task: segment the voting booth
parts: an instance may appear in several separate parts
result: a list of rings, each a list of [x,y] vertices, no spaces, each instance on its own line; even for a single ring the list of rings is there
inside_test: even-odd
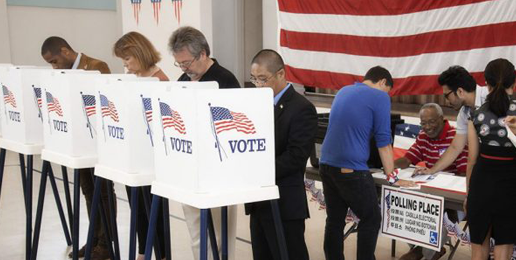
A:
[[[97,144],[96,139],[98,135],[98,131],[96,128],[96,112],[95,101],[96,85],[103,84],[107,80],[118,80],[135,79],[137,76],[124,74],[101,74],[97,71],[67,70],[69,71],[55,71],[44,76],[44,83],[42,87],[42,94],[43,104],[42,108],[45,148],[42,157],[46,160],[74,168],[82,168],[93,167],[97,159]]]
[[[278,198],[275,179],[273,95],[271,89],[235,89],[211,90],[173,89],[154,93],[153,107],[160,107],[154,110],[155,155],[156,180],[153,184],[152,193],[200,208],[210,208]]]
[[[0,66],[0,80],[2,91],[2,105],[0,106],[1,116],[0,123],[2,130],[3,142],[11,143],[12,145],[19,144],[28,145],[24,153],[29,154],[39,154],[43,145],[43,134],[41,108],[41,81],[44,75],[50,73],[50,69],[42,67]],[[18,152],[23,152],[19,149],[11,147]]]
[[[97,140],[99,155],[95,173],[98,176],[131,186],[137,186],[150,185],[155,178],[154,171],[154,146],[161,145],[158,135],[153,128],[153,124],[161,122],[153,113],[158,107],[152,101],[154,91],[162,93],[172,89],[183,88],[217,89],[219,85],[215,82],[204,82],[200,83],[184,82],[163,82],[133,81],[131,82],[113,82],[98,88],[97,95],[97,114],[102,116],[97,119],[97,127],[99,136]]]

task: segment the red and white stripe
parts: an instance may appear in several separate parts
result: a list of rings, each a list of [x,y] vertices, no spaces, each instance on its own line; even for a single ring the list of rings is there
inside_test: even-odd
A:
[[[516,5],[513,0],[463,0],[431,1],[409,0],[402,1],[386,0],[328,0],[322,1],[278,0],[279,5],[280,37],[280,50],[286,62],[287,76],[290,81],[310,86],[336,89],[360,80],[370,67],[379,65],[388,69],[395,79],[394,95],[412,94],[438,94],[443,92],[437,82],[438,75],[451,65],[462,65],[473,74],[479,84],[485,84],[483,72],[487,63],[491,60],[502,57],[512,60],[516,59]]]

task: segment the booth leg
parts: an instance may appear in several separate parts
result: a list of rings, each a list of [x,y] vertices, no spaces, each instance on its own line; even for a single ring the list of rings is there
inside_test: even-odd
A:
[[[137,219],[138,213],[137,215],[138,209],[138,187],[130,187],[131,196],[129,197],[131,198],[130,205],[130,214],[131,212],[130,220],[129,247],[129,260],[135,260],[136,256],[136,229],[138,218]]]
[[[32,191],[33,169],[33,155],[27,155],[27,170],[26,189],[25,187],[26,193],[26,260],[30,260],[31,251],[32,247]]]
[[[111,230],[109,226],[109,220],[107,216],[107,210],[99,198],[99,202],[98,203],[100,211],[101,220],[101,224],[103,225],[105,232],[107,240],[109,243],[109,247],[108,247],[111,260],[112,259],[117,259],[114,252],[113,247],[112,239]],[[100,177],[93,177],[93,182],[94,180],[95,185],[99,184],[99,189],[100,191],[102,187],[101,184],[104,179]],[[100,182],[95,182],[100,179]],[[93,173],[92,171],[92,176],[94,176]]]
[[[227,229],[228,221],[228,208],[229,207],[225,206],[221,208],[221,234],[222,240],[221,242],[222,260],[228,260],[228,227]]]
[[[147,219],[150,220],[151,216],[150,208],[151,206],[150,197],[148,196],[150,193],[144,185],[141,189],[143,195],[144,201],[144,206],[146,207]],[[154,244],[154,250],[156,259],[162,259],[161,254],[162,256],[162,249],[160,248],[159,241],[159,237],[157,232],[155,232]],[[156,210],[156,217],[159,207],[159,202],[158,202]]]
[[[171,260],[171,243],[170,224],[169,207],[169,203],[168,199],[163,198],[162,200],[163,216],[163,221],[164,221],[163,225],[165,230],[164,231],[164,237],[165,247],[164,251],[165,251],[166,260]]]
[[[107,181],[106,185],[108,198],[108,209],[110,213],[109,215],[110,217],[111,229],[113,238],[115,255],[116,256],[115,260],[120,260],[120,249],[118,233],[116,218],[116,208],[114,200],[113,186],[113,182],[110,180],[105,180]]]
[[[4,171],[5,165],[6,150],[2,148],[1,150],[0,148],[0,196],[1,194],[2,183]]]
[[[145,251],[145,260],[151,260],[152,254],[152,246],[155,242],[154,237],[155,239],[156,231],[156,226],[157,222],[159,205],[160,201],[160,197],[156,195],[153,195],[151,210],[149,220],[149,226],[147,234],[146,246]],[[162,258],[158,258],[156,259],[160,259]]]
[[[22,185],[24,197],[24,201],[26,209],[27,211],[27,195],[26,186],[27,188],[26,181],[26,171],[25,158],[23,154],[19,154],[20,169]]]
[[[48,175],[53,192],[57,207],[62,226],[67,244],[68,246],[72,245],[72,243],[70,235],[62,205],[56,183],[55,178],[51,164],[49,162],[44,161],[43,165],[45,165],[45,162],[48,164]]]
[[[73,212],[74,216],[73,220],[72,237],[72,245],[73,243],[72,250],[73,250],[72,257],[73,260],[78,260],[79,242],[79,231],[80,209],[80,178],[79,174],[80,174],[78,169],[74,169],[74,199],[73,206],[74,208]]]
[[[200,212],[201,216],[200,231],[200,260],[207,260],[207,253],[208,249],[207,238],[208,218],[208,209],[201,209]]]
[[[278,241],[280,254],[280,259],[284,260],[288,260],[288,253],[284,234],[284,230],[282,225],[280,213],[278,204],[278,200],[271,200],[272,213]]]
[[[95,224],[96,220],[97,212],[99,208],[100,195],[101,191],[101,180],[100,178],[96,178],[94,185],[94,193],[92,202],[90,219],[88,231],[85,255],[84,259],[89,260],[91,257],[91,253],[94,231]],[[74,243],[75,245],[75,241],[74,239]],[[74,252],[75,254],[75,249]]]
[[[37,208],[34,230],[33,246],[31,250],[31,259],[34,260],[37,258],[37,254],[39,242],[39,238],[40,234],[42,218],[44,202],[46,190],[46,185],[48,173],[48,169],[49,163],[46,161],[44,161],[42,166],[41,177],[39,192]]]
[[[68,215],[70,230],[74,229],[73,228],[73,216],[71,198],[69,184],[69,180],[66,166],[61,166],[62,174],[63,178],[63,182],[65,193],[65,198],[67,207]]]
[[[208,209],[208,231],[210,243],[214,260],[220,260],[218,249],[217,241],[214,227],[212,215],[211,213],[211,209]]]

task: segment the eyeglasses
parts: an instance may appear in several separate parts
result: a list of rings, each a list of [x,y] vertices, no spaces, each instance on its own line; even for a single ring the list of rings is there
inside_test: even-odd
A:
[[[250,82],[255,85],[263,85],[265,84],[273,77],[283,68],[280,68],[280,69],[273,73],[272,75],[265,79],[261,78],[256,78],[252,76],[250,78]]]
[[[449,91],[448,93],[444,94],[445,99],[448,99],[448,96],[453,93],[455,92],[453,91]]]
[[[196,57],[190,61],[182,62],[180,63],[176,61],[175,63],[174,61],[174,66],[184,69],[188,69],[194,61],[198,59],[200,57]]]

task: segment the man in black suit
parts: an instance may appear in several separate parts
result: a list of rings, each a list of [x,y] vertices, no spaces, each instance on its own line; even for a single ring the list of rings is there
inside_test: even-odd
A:
[[[251,82],[258,87],[268,87],[273,89],[275,109],[275,143],[276,185],[278,185],[280,194],[279,205],[289,258],[299,260],[310,259],[304,238],[305,224],[305,219],[309,217],[307,201],[304,185],[304,176],[306,168],[306,163],[313,148],[317,127],[317,114],[314,106],[304,97],[295,91],[294,87],[286,81],[284,63],[280,55],[272,50],[262,50],[253,58],[251,70]],[[279,249],[272,214],[270,201],[246,204],[246,214],[251,214],[250,225],[253,254],[254,260],[263,260],[280,259]]]

